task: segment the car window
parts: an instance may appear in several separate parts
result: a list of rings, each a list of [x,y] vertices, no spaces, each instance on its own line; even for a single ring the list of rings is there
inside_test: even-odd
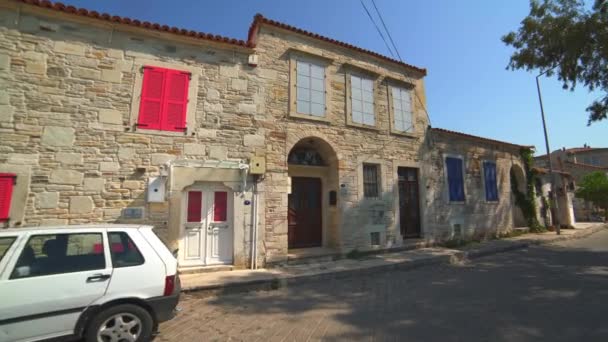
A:
[[[67,234],[35,235],[30,237],[19,258],[11,275],[11,279],[33,277],[64,273],[68,273],[104,269],[105,267],[105,261],[103,251],[103,241],[101,233],[73,233]],[[101,251],[95,246],[102,246]]]
[[[1,261],[8,250],[16,239],[16,237],[0,237],[0,261]]]
[[[109,240],[113,267],[116,268],[134,266],[140,265],[144,263],[144,259],[135,244],[126,232],[112,232],[108,234],[109,236]]]

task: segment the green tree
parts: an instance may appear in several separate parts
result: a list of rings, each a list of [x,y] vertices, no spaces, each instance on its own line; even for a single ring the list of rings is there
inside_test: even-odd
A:
[[[605,172],[597,171],[586,175],[578,185],[579,187],[576,192],[576,196],[591,202],[597,206],[604,209],[606,219],[608,219],[608,176]]]
[[[595,0],[592,7],[587,6],[580,0],[531,0],[529,15],[523,19],[518,30],[510,32],[501,38],[504,43],[515,48],[507,68],[513,70],[517,69],[547,71],[548,76],[555,74],[562,83],[564,89],[574,90],[576,85],[581,84],[591,91],[598,90],[605,94],[591,103],[586,109],[589,114],[588,124],[608,118],[608,0]]]

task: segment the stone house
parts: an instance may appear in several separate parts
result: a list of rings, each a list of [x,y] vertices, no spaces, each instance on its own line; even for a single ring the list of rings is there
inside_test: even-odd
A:
[[[511,195],[511,173],[522,188],[526,182],[519,150],[527,147],[430,127],[423,82],[427,70],[256,15],[245,41],[169,27],[36,0],[0,2],[0,77],[4,86],[0,98],[0,218],[6,226],[59,225],[101,222],[151,224],[171,248],[179,248],[180,265],[185,268],[227,264],[242,267],[279,263],[310,250],[332,253],[398,247],[409,241],[432,241],[491,234],[526,224]]]
[[[592,148],[586,144],[582,147],[570,148],[564,148],[556,150],[551,153],[551,159],[553,168],[559,172],[566,173],[571,176],[567,187],[572,193],[571,203],[573,207],[572,212],[577,221],[587,221],[597,209],[593,207],[592,203],[587,202],[582,199],[574,197],[573,192],[576,188],[576,184],[581,181],[587,174],[598,171],[608,172],[608,148]],[[541,168],[548,168],[548,159],[546,154],[535,158],[535,165]]]

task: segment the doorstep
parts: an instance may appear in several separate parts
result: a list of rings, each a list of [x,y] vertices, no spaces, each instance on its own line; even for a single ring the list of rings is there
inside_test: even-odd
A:
[[[459,263],[467,260],[498,253],[520,249],[535,245],[545,244],[572,239],[582,238],[607,228],[608,224],[600,223],[580,223],[575,225],[575,229],[561,229],[561,236],[551,232],[536,234],[528,234],[515,237],[467,245],[458,249],[436,248],[422,248],[397,252],[363,255],[359,258],[355,259],[342,258],[331,262],[324,262],[313,264],[307,264],[287,265],[270,269],[244,270],[235,270],[223,272],[199,273],[184,274],[180,276],[183,292],[197,291],[197,295],[218,295],[230,293],[257,290],[271,290],[303,283],[303,282],[345,278],[353,276],[393,270],[405,270],[429,265]]]

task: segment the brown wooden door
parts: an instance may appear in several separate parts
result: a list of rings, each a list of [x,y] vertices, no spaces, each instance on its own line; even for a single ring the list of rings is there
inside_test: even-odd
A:
[[[401,235],[405,238],[420,237],[420,220],[419,197],[418,170],[414,168],[409,168],[399,167],[398,170],[399,207],[400,211],[400,225]]]
[[[322,200],[321,181],[317,178],[292,177],[292,190],[288,200],[288,248],[300,248],[321,246],[322,242],[322,213],[321,204]]]

